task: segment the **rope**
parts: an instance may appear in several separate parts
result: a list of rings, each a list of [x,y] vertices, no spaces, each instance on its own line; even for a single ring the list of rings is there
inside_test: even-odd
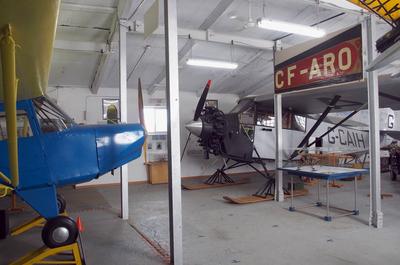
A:
[[[0,173],[0,180],[2,180],[7,184],[11,184],[12,183],[10,179],[7,177],[1,172]]]
[[[4,193],[2,194],[0,194],[0,198],[3,198],[7,196],[9,191],[12,191],[13,189],[7,186],[3,185],[0,184],[0,191],[3,190],[4,190]]]

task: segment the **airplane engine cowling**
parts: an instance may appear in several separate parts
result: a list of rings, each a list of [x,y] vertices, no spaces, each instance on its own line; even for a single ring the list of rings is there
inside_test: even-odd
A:
[[[104,174],[129,162],[141,156],[142,150],[142,145],[144,144],[145,134],[143,127],[139,124],[119,124],[115,125],[105,125],[96,127],[96,141],[98,156],[99,171],[100,175]]]
[[[203,124],[201,133],[199,141],[200,144],[203,148],[205,152],[207,159],[208,157],[208,153],[212,154],[217,155],[221,154],[222,149],[221,145],[222,139],[225,134],[226,124],[224,116],[225,116],[223,112],[214,107],[207,107],[203,110],[203,114],[200,118]]]

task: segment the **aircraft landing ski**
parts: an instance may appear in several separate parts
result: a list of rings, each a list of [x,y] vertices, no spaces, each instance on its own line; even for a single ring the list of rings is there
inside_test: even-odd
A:
[[[234,179],[236,180],[233,182],[218,183],[210,184],[203,183],[186,184],[182,184],[182,188],[186,190],[197,190],[214,188],[218,188],[230,186],[237,185],[245,184],[250,182],[250,179],[245,177],[246,178],[241,177],[243,178]]]
[[[223,199],[230,203],[237,204],[247,204],[261,202],[269,201],[273,201],[274,200],[274,196],[273,195],[261,196],[252,195],[250,196],[233,197],[227,196],[223,196]],[[294,191],[294,197],[303,196],[304,196],[308,195],[309,191],[307,189],[304,189],[300,190]],[[285,198],[289,198],[290,197],[290,193],[285,193]]]

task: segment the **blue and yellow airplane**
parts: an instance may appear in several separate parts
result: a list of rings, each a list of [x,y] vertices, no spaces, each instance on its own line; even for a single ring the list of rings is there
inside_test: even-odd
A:
[[[122,124],[81,126],[76,124],[55,104],[45,96],[48,80],[60,2],[59,0],[0,0],[0,161],[0,185],[4,191],[12,190],[38,213],[47,220],[42,231],[42,239],[49,248],[64,246],[75,242],[78,232],[75,222],[71,218],[61,215],[66,203],[57,194],[57,188],[90,181],[141,156],[145,135],[143,127],[139,124]]]

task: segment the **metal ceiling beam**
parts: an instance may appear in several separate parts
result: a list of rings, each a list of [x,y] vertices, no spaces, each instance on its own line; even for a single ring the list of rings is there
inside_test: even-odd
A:
[[[114,14],[117,9],[113,7],[106,7],[90,5],[77,4],[69,3],[61,3],[61,11],[67,10],[70,11],[89,12],[103,13],[110,14]]]
[[[189,40],[204,41],[226,44],[232,44],[252,48],[256,48],[266,50],[272,50],[274,45],[274,41],[256,38],[245,37],[237,35],[228,34],[217,32],[210,30],[204,30],[184,28],[178,28],[178,34],[180,38],[188,38]],[[132,34],[144,34],[143,23],[136,21],[134,27],[136,29],[130,32]],[[164,27],[160,26],[152,35],[164,35]]]
[[[55,49],[61,50],[78,51],[89,52],[100,53],[104,53],[107,49],[107,45],[108,44],[104,43],[91,42],[77,41],[56,40],[55,39],[54,48]]]
[[[128,18],[131,14],[130,14],[133,9],[134,5],[139,1],[136,0],[120,0],[117,8],[117,12],[115,12],[114,18],[108,39],[107,43],[110,48],[108,52],[102,54],[97,65],[93,81],[91,83],[90,88],[93,94],[97,94],[98,91],[106,74],[109,71],[113,64],[112,56],[111,53],[113,52],[112,48],[117,41],[119,37],[115,33],[119,25],[119,19],[124,19]],[[141,3],[138,4],[141,5]]]
[[[198,29],[201,30],[205,31],[209,29],[218,19],[226,10],[233,2],[235,0],[220,0],[218,4],[208,17],[207,17],[199,27]],[[150,94],[154,93],[157,88],[156,84],[160,83],[165,79],[166,75],[166,70],[165,66],[162,70],[153,81],[150,85],[148,89],[149,94]],[[194,41],[192,40],[188,40],[185,44],[180,50],[178,54],[178,61],[181,62],[189,52],[192,48],[194,45]]]

